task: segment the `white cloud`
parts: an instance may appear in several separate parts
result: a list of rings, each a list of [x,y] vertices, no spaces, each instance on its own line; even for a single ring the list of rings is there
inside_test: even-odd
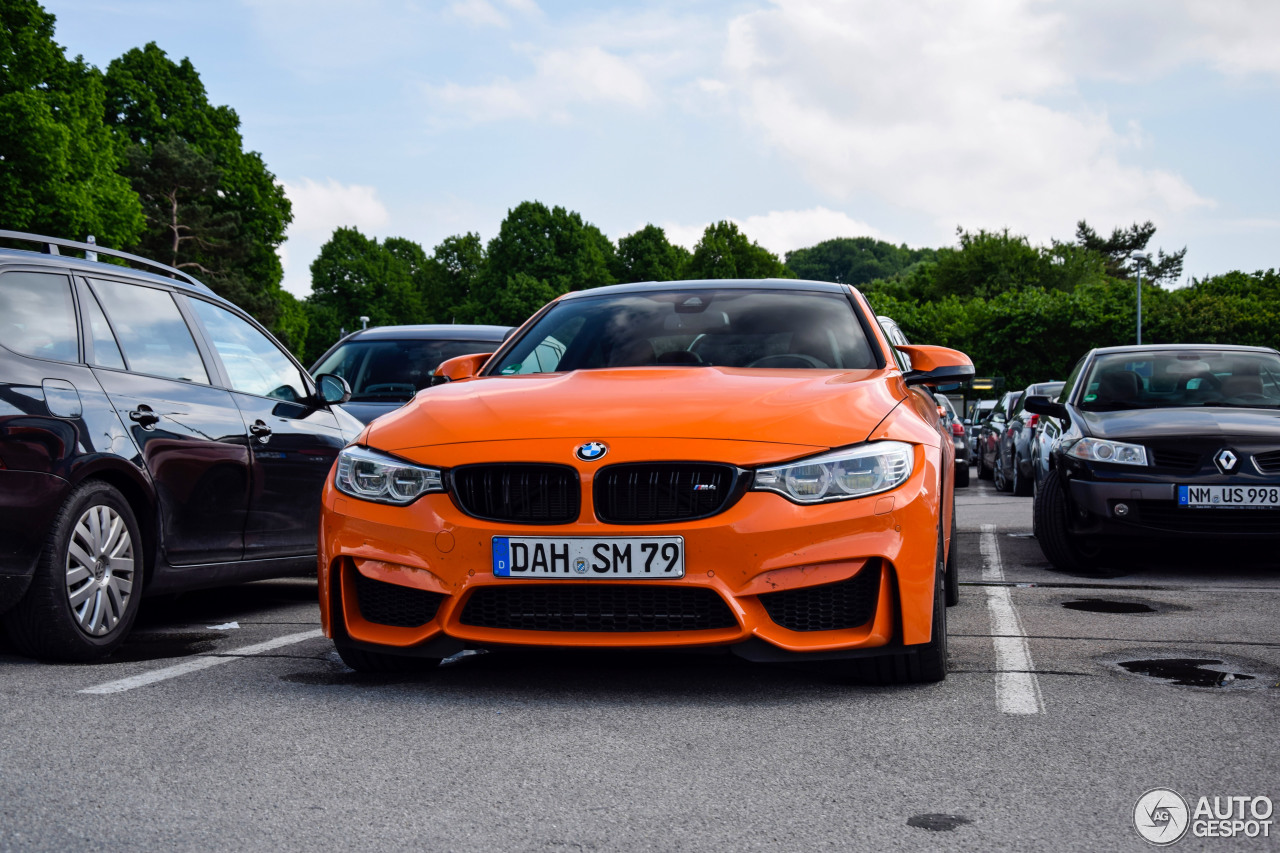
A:
[[[449,12],[453,15],[475,25],[484,26],[509,27],[508,18],[486,0],[460,0],[450,5]]]
[[[872,226],[854,219],[842,212],[819,206],[812,209],[803,210],[775,211],[742,219],[730,218],[749,239],[781,257],[790,251],[813,245],[824,240],[840,237],[868,236],[878,239],[886,239],[884,234]],[[692,249],[701,238],[708,223],[697,225],[666,223],[662,226],[670,242]]]
[[[1051,4],[1021,0],[933,0],[888,4],[867,0],[775,0],[771,9],[742,15],[730,23],[724,81],[734,92],[742,117],[799,167],[811,185],[838,200],[868,194],[932,218],[939,228],[1011,226],[1038,239],[1067,232],[1081,216],[1101,222],[1127,222],[1212,204],[1177,174],[1128,164],[1139,129],[1115,130],[1108,115],[1080,105],[1065,108],[1048,103],[1077,102],[1074,71],[1064,52],[1063,39],[1070,19]]]
[[[515,119],[542,119],[565,120],[572,105],[584,104],[591,105],[614,104],[635,108],[642,107],[653,101],[653,92],[640,69],[630,60],[595,46],[543,51],[534,57],[534,73],[526,78],[514,81],[504,78],[486,84],[462,85],[451,82],[443,85],[424,85],[423,90],[436,112],[436,123],[440,125],[442,117],[459,118],[470,123]]]
[[[367,233],[387,225],[391,216],[373,186],[345,185],[331,178],[321,183],[305,177],[300,182],[283,182],[285,192],[291,203],[294,218],[288,229],[286,243],[278,250],[284,266],[284,288],[298,296],[305,296],[310,290],[309,265],[337,227],[355,227]]]

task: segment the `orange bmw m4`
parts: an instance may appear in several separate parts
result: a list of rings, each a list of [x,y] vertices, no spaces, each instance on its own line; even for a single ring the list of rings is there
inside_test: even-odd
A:
[[[959,596],[952,548],[954,445],[940,424],[929,387],[966,380],[974,371],[966,355],[940,347],[891,345],[861,293],[844,285],[801,280],[646,282],[570,293],[545,306],[490,355],[460,356],[441,365],[437,374],[452,381],[422,391],[406,406],[375,421],[339,456],[324,491],[319,548],[322,626],[347,664],[363,672],[428,666],[463,649],[514,646],[651,648],[721,647],[755,661],[829,661],[860,678],[883,683],[937,681],[946,677],[946,606]]]

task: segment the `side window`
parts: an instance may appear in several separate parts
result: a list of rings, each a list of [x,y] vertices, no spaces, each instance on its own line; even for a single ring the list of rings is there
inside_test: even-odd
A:
[[[126,365],[114,334],[101,307],[93,293],[81,282],[78,288],[81,307],[89,322],[92,351],[91,363],[96,366],[125,369]]]
[[[79,359],[77,330],[70,281],[66,275],[35,272],[11,272],[0,277],[0,342],[9,349],[23,355],[74,363]]]
[[[164,290],[116,281],[94,280],[90,283],[110,320],[131,371],[192,382],[208,383],[208,376],[192,336],[171,294]]]
[[[1065,382],[1063,387],[1056,401],[1060,403],[1066,403],[1070,397],[1074,386],[1085,363],[1087,357],[1081,359],[1076,363]]]
[[[204,326],[227,371],[232,387],[236,391],[293,402],[305,400],[307,387],[298,368],[271,340],[246,321],[224,309],[199,299],[191,298],[190,304]]]

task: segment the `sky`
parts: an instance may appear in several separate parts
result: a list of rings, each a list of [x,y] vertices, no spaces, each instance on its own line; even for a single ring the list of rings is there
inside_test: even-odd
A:
[[[282,250],[286,288],[301,297],[310,291],[309,265],[336,227],[354,226],[370,237],[406,237],[430,250],[447,236],[471,232],[491,240],[509,209],[528,199],[575,210],[615,240],[652,222],[690,248],[709,222],[731,219],[752,239],[780,255],[834,237],[869,236],[915,247],[956,245],[957,229],[1008,229],[1038,244],[1071,240],[1081,218],[1101,233],[1151,219],[1158,229],[1150,248],[1187,249],[1185,277],[1280,267],[1280,1],[1256,0],[713,0],[592,2],[552,0],[42,0],[57,18],[56,41],[100,68],[129,49],[154,40],[172,59],[190,58],[214,103],[236,109],[247,149],[260,152],[293,203],[294,219]]]

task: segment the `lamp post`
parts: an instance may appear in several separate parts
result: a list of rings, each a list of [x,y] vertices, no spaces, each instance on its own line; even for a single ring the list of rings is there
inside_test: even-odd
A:
[[[1143,264],[1149,259],[1149,254],[1144,252],[1134,252],[1130,255],[1137,263],[1137,307],[1136,330],[1136,341],[1137,345],[1142,345],[1142,294],[1141,290],[1142,278],[1142,270]]]

